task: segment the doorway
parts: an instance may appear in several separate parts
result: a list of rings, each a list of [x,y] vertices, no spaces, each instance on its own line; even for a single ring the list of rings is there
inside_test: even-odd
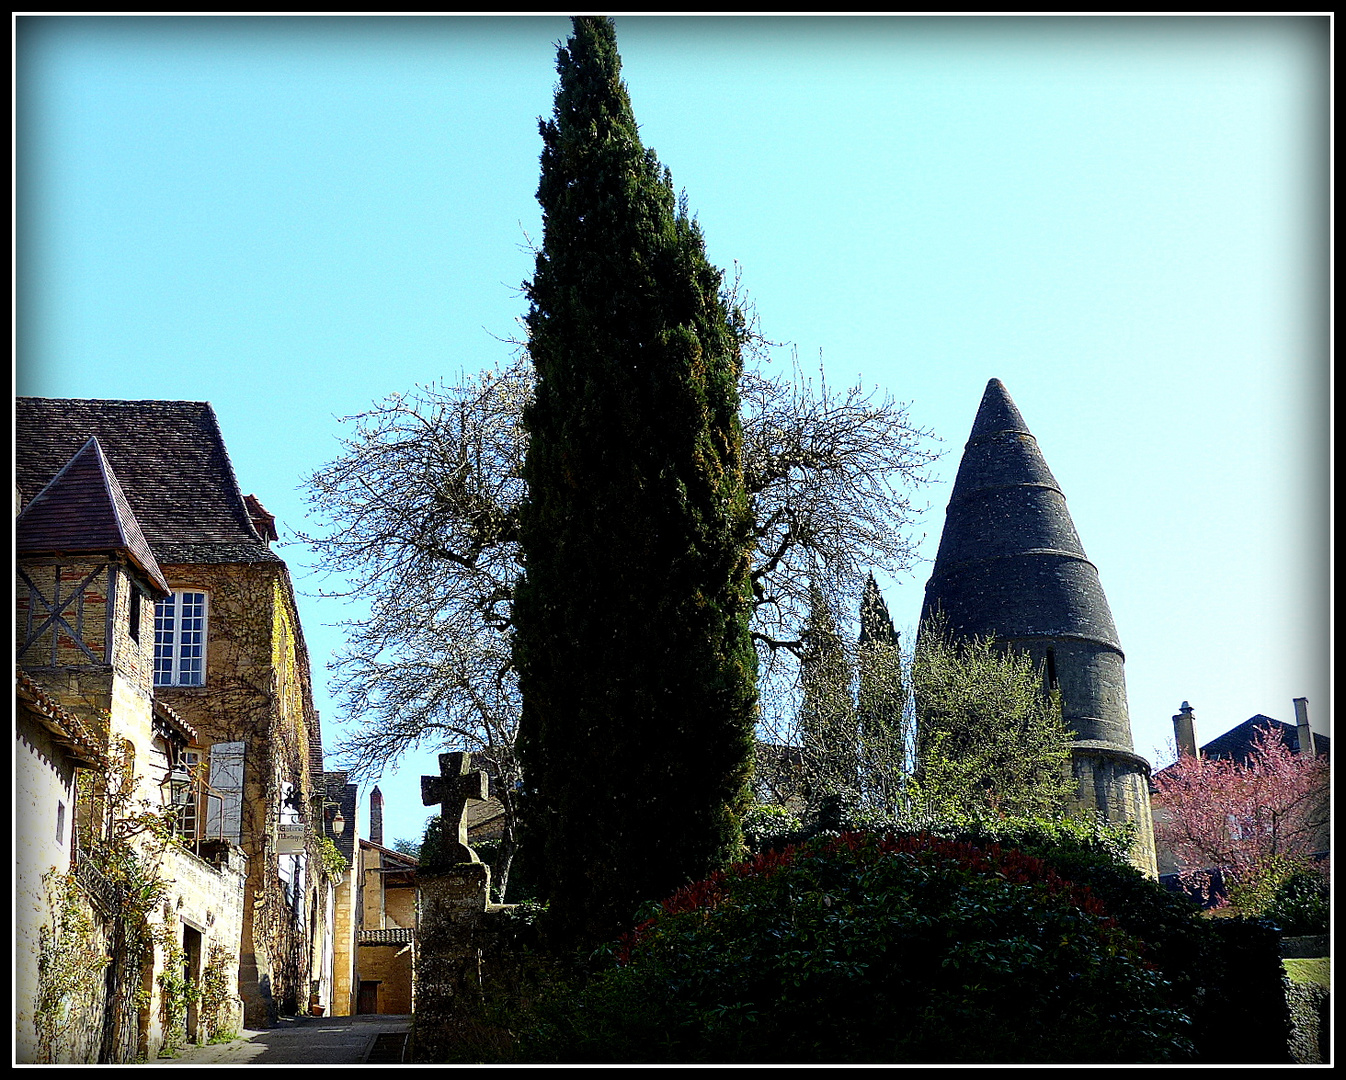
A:
[[[184,978],[189,986],[199,987],[201,978],[202,933],[184,922],[182,946],[184,957]],[[186,1015],[186,1037],[188,1042],[194,1043],[198,1042],[199,1015],[199,999],[195,995],[188,1000]]]

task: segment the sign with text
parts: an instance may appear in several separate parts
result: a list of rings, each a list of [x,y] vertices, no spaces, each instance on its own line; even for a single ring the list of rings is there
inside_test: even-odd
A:
[[[291,854],[302,852],[305,848],[305,838],[306,826],[302,823],[283,823],[278,824],[277,839],[277,850],[279,854]]]

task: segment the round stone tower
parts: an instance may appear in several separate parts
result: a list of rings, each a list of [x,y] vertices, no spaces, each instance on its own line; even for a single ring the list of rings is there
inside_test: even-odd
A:
[[[1096,568],[1085,555],[1060,488],[1046,464],[1036,442],[1001,381],[994,378],[987,385],[956,478],[932,575],[927,585],[922,620],[939,608],[954,635],[988,637],[1031,655],[1049,686],[1060,691],[1065,725],[1074,732],[1072,759],[1083,805],[1100,811],[1108,820],[1135,822],[1138,836],[1132,861],[1151,876],[1157,874],[1149,796],[1149,763],[1133,751],[1124,677],[1124,656]]]

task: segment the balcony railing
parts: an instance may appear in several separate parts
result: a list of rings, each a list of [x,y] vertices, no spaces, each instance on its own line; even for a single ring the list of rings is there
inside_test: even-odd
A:
[[[118,885],[103,874],[96,864],[93,852],[84,847],[77,854],[74,870],[76,880],[103,915],[110,916],[117,913],[121,906],[121,891]]]
[[[358,945],[408,945],[414,943],[415,931],[411,928],[389,928],[385,929],[360,931],[358,935]]]

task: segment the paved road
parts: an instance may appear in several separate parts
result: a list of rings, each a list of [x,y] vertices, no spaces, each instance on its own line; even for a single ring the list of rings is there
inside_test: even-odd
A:
[[[312,1017],[284,1018],[278,1027],[260,1031],[245,1030],[240,1038],[228,1043],[188,1047],[175,1059],[155,1059],[151,1064],[170,1065],[274,1065],[294,1064],[315,1065],[362,1063],[370,1060],[391,1064],[398,1059],[388,1054],[411,1028],[411,1017],[406,1015],[361,1015],[346,1017]],[[380,1041],[379,1035],[392,1036]]]

